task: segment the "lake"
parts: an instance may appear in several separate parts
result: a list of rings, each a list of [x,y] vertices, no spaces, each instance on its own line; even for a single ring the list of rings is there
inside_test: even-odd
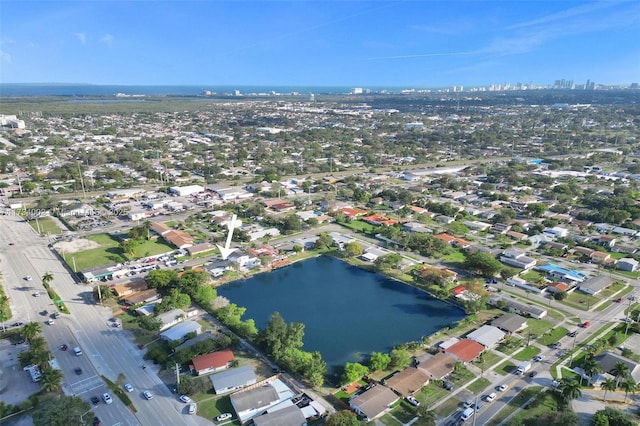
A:
[[[465,317],[464,311],[455,306],[437,299],[420,290],[376,273],[367,271],[330,257],[321,256],[267,273],[259,274],[249,279],[237,281],[217,287],[218,295],[227,297],[231,302],[248,309],[242,319],[253,318],[259,330],[265,328],[273,312],[278,311],[287,323],[298,322],[305,323],[304,350],[320,352],[330,368],[343,366],[347,362],[364,362],[372,352],[389,352],[397,344],[419,340]]]

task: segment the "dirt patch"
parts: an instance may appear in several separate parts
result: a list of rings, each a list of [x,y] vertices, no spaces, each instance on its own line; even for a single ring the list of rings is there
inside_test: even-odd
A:
[[[75,253],[97,248],[101,247],[97,242],[87,239],[75,239],[77,240],[65,241],[61,241],[54,244],[54,248],[61,253]]]

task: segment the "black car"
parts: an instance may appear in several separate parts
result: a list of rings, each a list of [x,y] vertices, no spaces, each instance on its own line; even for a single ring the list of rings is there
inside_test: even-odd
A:
[[[454,385],[450,382],[445,382],[447,381],[443,382],[443,388],[449,391],[452,391],[454,389]]]
[[[537,376],[538,372],[537,371],[533,371],[531,372],[530,372],[528,376],[531,378],[533,378],[533,377]]]
[[[63,351],[67,351],[68,349],[68,345],[64,344],[60,346],[60,349]]]
[[[75,374],[80,375],[81,375],[83,371],[82,370],[82,369],[78,367],[79,368],[75,368],[74,370]]]
[[[574,331],[568,334],[569,337],[574,337],[578,334],[577,331]]]
[[[91,401],[94,405],[98,405],[100,400],[97,396],[93,396],[92,398],[91,396]]]
[[[13,327],[19,327],[25,324],[22,322],[15,322],[17,323],[13,323],[12,326]]]

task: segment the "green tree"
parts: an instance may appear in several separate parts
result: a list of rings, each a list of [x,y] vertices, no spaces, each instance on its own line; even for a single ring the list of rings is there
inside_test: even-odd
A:
[[[614,380],[610,379],[606,379],[602,384],[601,382],[601,387],[605,392],[603,397],[603,401],[606,402],[606,397],[608,392],[611,391],[615,391],[617,387],[617,383]]]
[[[119,245],[119,247],[123,254],[128,255],[135,255],[135,249],[139,246],[139,242],[136,240],[135,240],[130,239],[122,241]]]
[[[602,370],[598,361],[591,356],[587,357],[585,357],[585,360],[582,367],[585,373],[586,374],[591,378],[592,380],[594,375],[598,374],[603,371]],[[582,376],[581,379],[582,381]]]
[[[392,253],[387,255],[381,256],[376,259],[374,263],[375,266],[378,271],[386,271],[392,269],[397,269],[399,265],[402,260],[401,256],[395,253]]]
[[[22,329],[22,334],[25,339],[29,341],[35,337],[41,334],[42,330],[42,326],[40,323],[34,322],[28,322]]]
[[[355,242],[349,242],[345,247],[345,251],[347,256],[352,257],[356,257],[362,255],[364,251],[362,247],[359,243]]]
[[[483,252],[476,252],[467,255],[464,263],[466,268],[474,272],[487,277],[494,277],[503,269],[502,264],[491,254]]]
[[[395,348],[391,351],[390,358],[390,365],[397,369],[402,369],[406,367],[410,364],[411,360],[409,352],[405,349],[399,348]]]
[[[320,250],[324,250],[329,249],[331,248],[334,242],[331,236],[330,236],[326,233],[321,233],[315,243],[315,248]]]
[[[152,270],[147,276],[145,280],[147,284],[150,288],[154,288],[159,289],[167,288],[174,285],[178,282],[178,276],[176,270]]]
[[[619,361],[614,364],[614,367],[611,372],[616,379],[615,383],[617,388],[621,379],[628,377],[629,373],[629,368],[627,364],[623,362]]]
[[[526,210],[530,216],[535,217],[542,217],[542,216],[545,212],[547,208],[547,205],[543,203],[530,203],[532,204],[528,204]]]
[[[637,384],[632,378],[628,378],[628,379],[621,383],[620,388],[625,391],[625,395],[624,402],[625,404],[628,394],[630,393],[634,394],[638,389],[638,385]]]
[[[344,372],[341,379],[342,384],[347,384],[352,383],[369,373],[369,371],[367,367],[359,363],[346,363],[345,365]]]
[[[361,422],[358,420],[357,416],[354,412],[347,410],[343,410],[334,413],[329,416],[326,421],[326,426],[360,426]]]
[[[181,276],[178,281],[180,286],[186,293],[190,294],[194,294],[200,286],[202,286],[206,284],[210,281],[210,277],[208,273],[204,271],[192,270],[186,270]]]
[[[45,392],[52,392],[56,391],[60,389],[63,377],[62,371],[54,368],[43,368],[42,373],[40,384],[42,388]]]
[[[562,396],[564,400],[568,402],[574,399],[578,398],[582,395],[580,383],[574,380],[570,380],[563,378],[560,384],[560,391]]]
[[[54,278],[52,274],[48,272],[46,272],[42,277],[41,279],[44,286],[47,287],[49,284]]]
[[[372,352],[369,362],[369,366],[371,371],[384,371],[388,366],[391,360],[391,358],[389,354],[378,352]]]
[[[38,398],[32,413],[33,422],[35,426],[84,426],[92,419],[94,415],[90,410],[90,405],[79,397],[66,396],[60,394],[46,393]]]

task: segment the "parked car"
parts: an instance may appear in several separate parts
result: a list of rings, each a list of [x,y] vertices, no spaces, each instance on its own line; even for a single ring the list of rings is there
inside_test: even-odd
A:
[[[127,382],[124,386],[124,389],[128,392],[132,392],[134,389],[132,385],[128,383]]]
[[[153,398],[153,394],[149,391],[147,390],[143,392],[143,396],[148,400],[154,399]]]
[[[46,321],[45,320],[46,324],[51,325],[52,325],[56,322],[52,319],[50,319]]]
[[[230,419],[232,416],[232,414],[230,413],[225,413],[218,415],[215,419],[217,422],[222,421]]]
[[[186,395],[181,395],[179,398],[180,401],[184,403],[190,403],[192,401],[191,398]]]
[[[197,407],[195,403],[190,403],[188,407],[188,414],[195,414],[197,410]]]
[[[494,392],[491,393],[485,397],[485,399],[487,402],[491,402],[495,400],[497,396],[498,395]]]
[[[106,392],[102,394],[102,398],[105,403],[108,404],[112,404],[113,402],[111,396],[107,393]]]
[[[444,383],[443,381],[443,388],[449,391],[452,391],[454,389],[454,385],[450,382],[445,381]]]
[[[501,392],[505,391],[508,387],[508,385],[507,384],[503,384],[501,385],[496,389]]]
[[[420,404],[420,402],[412,396],[407,396],[405,399],[412,405],[416,407],[418,407]]]
[[[99,403],[99,398],[96,396],[92,396],[91,399],[90,399],[93,404],[96,405]]]
[[[76,368],[75,367],[74,371],[76,375],[81,375],[83,371],[80,367]]]

